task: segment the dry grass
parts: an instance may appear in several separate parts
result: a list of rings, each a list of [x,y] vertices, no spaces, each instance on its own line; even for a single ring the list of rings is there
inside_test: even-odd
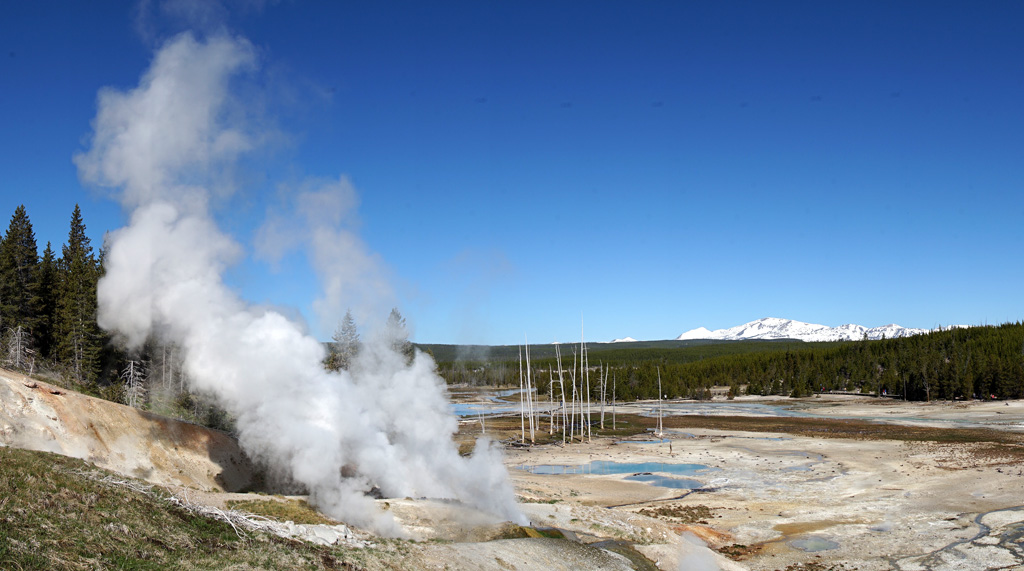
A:
[[[159,490],[140,484],[138,489],[105,483],[84,474],[98,470],[82,461],[47,453],[0,447],[0,569],[24,570],[29,569],[213,569],[234,568],[257,569],[349,569],[359,567],[353,563],[367,556],[359,550],[321,547],[260,533],[241,538],[229,523],[203,517],[174,506]]]
[[[279,521],[291,521],[297,524],[313,524],[336,525],[340,522],[328,518],[311,507],[305,500],[297,499],[267,499],[265,500],[230,500],[226,503],[228,508],[275,519]]]
[[[670,504],[656,507],[640,509],[638,513],[647,516],[668,521],[671,523],[682,524],[696,524],[709,525],[707,520],[715,518],[713,511],[705,505],[690,505]]]

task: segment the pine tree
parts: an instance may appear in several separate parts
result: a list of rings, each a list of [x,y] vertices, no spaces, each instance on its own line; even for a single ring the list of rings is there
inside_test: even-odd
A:
[[[71,220],[68,243],[63,247],[60,263],[60,283],[55,324],[58,361],[66,368],[73,379],[79,382],[93,382],[97,377],[101,337],[96,320],[96,287],[100,271],[82,220],[80,209],[76,204]]]
[[[385,326],[385,333],[390,344],[393,350],[398,353],[404,355],[406,359],[411,360],[413,355],[413,348],[411,343],[408,339],[408,331],[406,327],[406,320],[400,313],[397,308],[393,308],[390,313]]]
[[[348,310],[338,328],[334,334],[327,365],[329,370],[349,369],[358,352],[360,340],[356,325],[350,309]]]
[[[39,302],[37,298],[38,284],[36,276],[39,264],[38,252],[33,230],[24,205],[19,205],[15,212],[0,247],[0,315],[4,331],[9,332],[20,327],[30,337],[34,335],[37,323]]]
[[[54,323],[56,312],[59,289],[59,277],[58,264],[50,243],[48,241],[36,273],[36,299],[38,303],[36,313],[38,318],[35,330],[35,338],[39,353],[44,359],[52,359],[54,355]]]

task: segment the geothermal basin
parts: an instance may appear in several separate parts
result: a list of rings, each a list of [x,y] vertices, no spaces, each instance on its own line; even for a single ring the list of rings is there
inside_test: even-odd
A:
[[[753,398],[717,403],[670,403],[662,407],[666,431],[662,440],[639,434],[631,438],[594,437],[590,442],[509,449],[507,463],[527,513],[597,534],[602,525],[587,522],[601,511],[634,514],[639,522],[651,518],[667,524],[674,533],[692,532],[740,568],[765,570],[806,568],[923,570],[1024,568],[1024,434],[1024,402],[910,403],[861,397],[824,397],[779,402]],[[698,485],[684,489],[658,485],[657,477],[671,478],[671,466],[699,465],[704,467],[686,476]],[[635,547],[665,568],[676,562],[656,540],[641,536]],[[618,414],[650,415],[652,403],[633,403],[617,408]],[[654,482],[630,480],[635,472],[648,472]],[[536,515],[534,505],[554,506],[558,511]],[[637,470],[604,470],[610,466],[631,466]]]

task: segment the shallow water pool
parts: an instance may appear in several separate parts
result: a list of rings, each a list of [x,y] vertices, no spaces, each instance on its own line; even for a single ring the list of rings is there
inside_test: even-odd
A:
[[[539,465],[523,465],[518,467],[535,474],[550,475],[575,474],[594,474],[603,475],[649,473],[661,473],[677,475],[695,475],[701,472],[714,471],[719,469],[700,464],[665,463],[655,462],[630,462],[594,461],[587,464],[579,465],[559,465],[555,464]]]
[[[816,552],[837,549],[841,546],[837,542],[817,536],[810,536],[793,540],[787,543],[791,546],[806,552]]]
[[[660,487],[676,489],[686,489],[690,490],[703,487],[703,483],[696,480],[684,478],[676,478],[654,474],[635,474],[624,478],[625,480],[641,482]]]

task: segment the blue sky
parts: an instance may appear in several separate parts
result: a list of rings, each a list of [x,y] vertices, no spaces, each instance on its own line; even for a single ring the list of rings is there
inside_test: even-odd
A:
[[[95,245],[126,220],[118,204],[80,183],[71,156],[85,148],[100,88],[132,89],[162,43],[187,28],[201,36],[223,30],[251,41],[260,63],[239,94],[273,138],[237,168],[238,190],[218,211],[219,221],[247,249],[268,207],[280,201],[279,184],[308,177],[349,177],[359,193],[359,234],[385,265],[417,342],[498,344],[578,339],[581,317],[589,340],[672,338],[694,327],[723,328],[770,315],[817,323],[920,326],[1013,322],[1024,316],[1022,248],[1024,237],[1024,6],[1018,3],[712,2],[411,2],[253,3],[236,0],[220,4],[156,1],[144,3],[21,2],[0,4],[0,215],[25,203],[40,244],[64,242],[72,207],[79,202]],[[309,319],[318,287],[305,259],[297,255],[275,266],[249,258],[231,271],[227,279],[248,301],[293,307]],[[311,325],[322,339],[331,330]]]

